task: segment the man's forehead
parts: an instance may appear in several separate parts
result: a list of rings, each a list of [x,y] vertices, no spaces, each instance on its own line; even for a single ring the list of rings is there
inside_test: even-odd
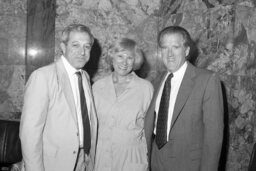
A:
[[[78,37],[76,36],[81,37],[79,36],[84,35],[88,37],[89,37],[89,34],[87,32],[75,31],[71,31],[69,35],[71,37]]]
[[[185,41],[185,40],[182,34],[176,33],[171,33],[167,34],[163,35],[163,36],[160,41],[160,45],[162,45],[169,42],[178,42],[176,41],[184,43]]]
[[[162,39],[164,39],[168,37],[175,36],[173,37],[178,37],[184,40],[185,40],[183,35],[181,33],[177,33],[176,32],[172,33],[167,33],[162,36]]]
[[[69,38],[69,42],[74,42],[79,41],[88,42],[89,45],[91,42],[91,40],[89,34],[85,32],[73,31],[71,32],[70,33]]]

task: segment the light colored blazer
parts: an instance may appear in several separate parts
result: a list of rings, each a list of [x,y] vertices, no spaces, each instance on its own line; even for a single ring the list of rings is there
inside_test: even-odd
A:
[[[160,151],[156,146],[153,135],[155,116],[155,108],[156,98],[158,94],[159,88],[167,72],[162,73],[153,83],[155,90],[152,101],[145,119],[145,131],[149,155],[148,155],[151,160],[151,166],[158,167],[157,171],[189,171],[217,171],[219,159],[221,151],[223,135],[223,99],[220,81],[215,73],[195,67],[191,64],[189,62],[179,90],[175,104],[169,136],[169,141]],[[160,165],[155,161],[159,161],[158,156],[164,157],[164,162]]]
[[[47,66],[35,70],[31,75],[27,83],[24,98],[24,104],[21,117],[20,128],[20,135],[23,159],[26,171],[71,171],[74,169],[77,157],[79,146],[78,128],[75,104],[70,82],[61,58],[55,62]],[[85,71],[82,71],[83,85],[84,87],[88,87],[90,97],[89,101],[91,106],[90,109],[91,143],[91,147],[89,156],[86,156],[87,160],[87,170],[93,170],[95,154],[95,150],[97,131],[97,121],[94,103],[92,98],[91,87],[89,81],[89,77]]]

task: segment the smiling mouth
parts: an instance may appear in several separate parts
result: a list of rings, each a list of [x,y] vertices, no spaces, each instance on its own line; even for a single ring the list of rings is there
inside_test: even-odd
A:
[[[123,65],[119,65],[119,69],[126,70],[127,70],[128,67]]]

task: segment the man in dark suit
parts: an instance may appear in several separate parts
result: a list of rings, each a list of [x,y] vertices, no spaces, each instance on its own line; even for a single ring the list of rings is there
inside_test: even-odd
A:
[[[223,99],[220,81],[216,73],[202,69],[197,68],[187,61],[193,42],[187,30],[179,26],[171,26],[164,29],[159,33],[158,42],[161,52],[161,58],[167,70],[154,80],[153,84],[155,89],[154,95],[145,119],[145,131],[148,148],[148,155],[151,162],[151,167],[152,171],[217,171],[221,149],[223,136]]]

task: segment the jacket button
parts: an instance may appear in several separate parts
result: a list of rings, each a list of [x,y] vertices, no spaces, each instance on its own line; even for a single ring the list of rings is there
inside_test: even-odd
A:
[[[73,151],[73,154],[76,154],[76,151]]]

